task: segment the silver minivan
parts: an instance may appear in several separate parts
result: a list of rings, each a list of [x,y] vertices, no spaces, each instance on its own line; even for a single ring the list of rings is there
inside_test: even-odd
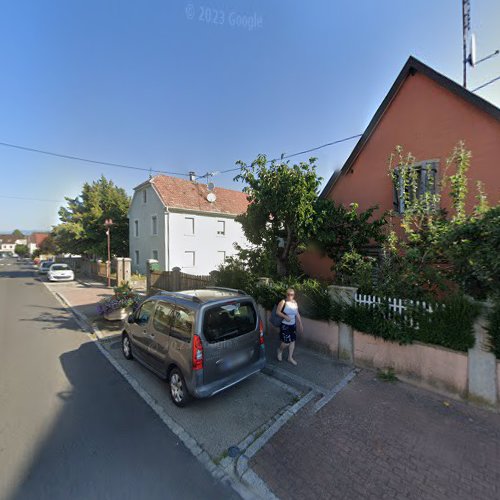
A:
[[[256,304],[252,297],[239,290],[215,287],[178,292],[162,292],[145,300],[136,312],[128,318],[122,336],[122,352],[126,359],[135,359],[168,381],[172,400],[177,406],[185,406],[191,397],[202,398],[211,396],[235,384],[260,371],[265,365],[265,356],[263,324],[258,315]]]

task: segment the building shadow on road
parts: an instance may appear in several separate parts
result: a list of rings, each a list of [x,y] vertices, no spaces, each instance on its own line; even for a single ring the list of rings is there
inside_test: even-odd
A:
[[[56,394],[62,405],[59,413],[55,414],[47,434],[35,451],[15,490],[8,496],[9,500],[46,499],[74,499],[199,498],[214,498],[231,497],[232,493],[213,479],[165,426],[153,411],[138,395],[100,353],[94,343],[89,341],[84,343],[77,349],[62,354],[59,359],[69,386]],[[52,328],[62,328],[61,323],[57,324]]]

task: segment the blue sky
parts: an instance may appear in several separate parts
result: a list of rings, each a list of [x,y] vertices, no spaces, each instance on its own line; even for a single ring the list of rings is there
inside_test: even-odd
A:
[[[27,1],[3,2],[0,23],[1,76],[0,81],[0,142],[4,142],[93,159],[181,173],[217,171],[233,168],[236,160],[252,161],[259,152],[273,157],[302,150],[362,132],[410,54],[456,81],[461,82],[461,1],[351,0],[167,0],[157,1],[91,0]],[[149,176],[146,172],[94,165],[0,147],[0,230],[25,229],[48,229],[57,222],[58,200],[79,194],[83,184],[104,175],[129,192]],[[500,48],[500,3],[496,0],[472,0],[472,29],[476,34],[479,57]],[[317,151],[319,174],[327,181],[333,171],[340,168],[356,142],[352,141]],[[500,56],[469,71],[470,89],[500,75]],[[500,107],[500,81],[478,93]],[[242,185],[233,182],[234,173],[214,176],[216,186],[241,189]],[[11,199],[4,196],[53,200],[57,202]]]

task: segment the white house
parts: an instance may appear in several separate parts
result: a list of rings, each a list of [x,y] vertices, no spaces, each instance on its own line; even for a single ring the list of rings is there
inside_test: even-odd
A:
[[[23,237],[24,238],[18,238],[13,235],[0,235],[0,252],[2,252],[14,254],[16,245],[27,245],[27,239]]]
[[[220,188],[209,190],[206,184],[158,174],[135,188],[129,211],[129,245],[133,272],[145,274],[147,259],[157,259],[162,270],[171,270],[176,267],[189,274],[204,275],[217,268],[226,258],[235,254],[234,242],[244,247],[248,244],[240,224],[234,220],[236,216],[245,212],[248,205],[247,197],[243,192]]]

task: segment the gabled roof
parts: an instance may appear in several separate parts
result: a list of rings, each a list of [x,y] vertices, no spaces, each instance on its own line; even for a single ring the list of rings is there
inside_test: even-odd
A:
[[[156,175],[148,181],[136,187],[136,191],[148,184],[152,185],[158,194],[165,207],[170,208],[233,215],[238,215],[246,212],[248,205],[247,195],[241,192],[218,187],[212,191],[216,197],[215,202],[209,202],[206,197],[210,192],[208,188],[205,184],[168,176],[164,175]]]
[[[413,75],[418,72],[424,75],[451,92],[488,114],[495,119],[500,121],[500,109],[484,99],[466,89],[462,86],[431,68],[415,58],[410,56],[385,98],[381,104],[341,170],[334,172],[319,197],[326,197],[341,176],[348,172],[361,151],[370,138],[372,134],[396,95],[399,91],[408,77]]]

